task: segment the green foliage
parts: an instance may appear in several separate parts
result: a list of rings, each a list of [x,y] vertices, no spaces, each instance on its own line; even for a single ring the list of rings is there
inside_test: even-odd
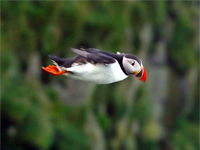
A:
[[[198,149],[198,133],[199,115],[198,84],[193,92],[189,90],[192,98],[188,101],[193,104],[190,113],[182,116],[181,111],[183,99],[181,81],[182,77],[192,85],[186,75],[190,74],[193,68],[197,70],[197,51],[198,43],[196,21],[198,10],[196,2],[177,2],[157,1],[153,2],[125,1],[61,1],[57,2],[37,1],[2,1],[1,6],[1,76],[2,92],[1,96],[2,148],[8,150],[15,149],[24,150],[28,149],[55,150],[86,150],[93,149],[100,150],[105,148],[111,150],[117,149],[138,150],[157,150],[162,149],[160,141],[164,141],[167,149],[181,150],[186,149]],[[40,71],[42,65],[47,65],[50,61],[46,56],[51,53],[64,57],[71,57],[70,47],[77,47],[81,46],[92,47],[113,52],[117,51],[137,54],[147,59],[142,62],[146,63],[149,80],[153,79],[152,71],[159,72],[160,68],[153,64],[152,60],[159,66],[160,59],[151,56],[161,50],[156,48],[161,42],[169,65],[164,64],[165,69],[169,67],[170,73],[166,82],[169,90],[166,95],[156,100],[152,99],[152,93],[156,95],[158,90],[154,91],[157,85],[163,83],[156,83],[148,81],[144,84],[138,84],[129,78],[122,82],[106,85],[95,86],[91,91],[91,95],[79,100],[81,104],[69,104],[64,98],[70,91],[77,88],[64,81],[65,78],[55,78]],[[162,116],[167,118],[165,122],[154,114],[156,102],[164,101]],[[148,24],[151,32],[143,37],[141,34]],[[38,57],[38,64],[33,63],[30,59],[36,53]],[[70,96],[69,101],[75,101],[77,94]],[[91,128],[88,133],[86,130],[88,123]],[[36,73],[36,78],[31,72]],[[165,142],[165,136],[169,138]],[[159,73],[156,77],[161,78]]]
[[[195,134],[199,132],[199,126],[195,124],[191,124],[189,121],[184,118],[180,118],[177,120],[176,129],[177,129],[172,136],[171,142],[175,150],[186,150],[190,149],[191,150],[195,150],[199,148],[199,135],[197,134]]]
[[[134,117],[142,123],[140,124],[143,124],[150,119],[151,119],[151,111],[149,105],[151,105],[151,104],[147,96],[145,95],[147,95],[144,88],[142,88],[138,89],[138,90],[135,101],[133,104],[132,115],[131,113],[132,117]]]
[[[80,149],[80,147],[84,149],[88,149],[87,140],[85,137],[84,133],[80,133],[80,128],[84,125],[82,120],[84,117],[84,110],[79,108],[78,111],[67,109],[58,101],[50,101],[43,97],[40,90],[36,87],[34,88],[35,85],[23,81],[19,79],[13,79],[6,83],[3,83],[4,87],[3,86],[2,105],[3,106],[2,111],[3,119],[10,118],[16,128],[17,132],[15,136],[19,138],[19,143],[24,143],[26,142],[31,145],[34,145],[40,149],[48,149],[54,143],[58,149],[63,149],[62,145],[71,149]],[[59,98],[56,96],[52,96],[56,93],[54,91],[49,95],[53,98]],[[69,117],[73,114],[73,118]],[[16,97],[16,93],[18,94]]]
[[[192,15],[191,13],[187,13],[181,9],[178,9],[183,13],[178,12],[174,15],[177,15],[176,21],[172,36],[172,41],[170,45],[169,46],[169,51],[168,51],[174,65],[174,67],[172,67],[175,71],[181,74],[185,74],[188,70],[190,68],[195,65],[197,61],[196,56],[195,50],[196,50],[194,46],[195,45],[194,42],[196,42],[195,37],[196,39],[195,35],[196,33],[195,28],[192,24],[194,23],[190,20],[192,19]]]

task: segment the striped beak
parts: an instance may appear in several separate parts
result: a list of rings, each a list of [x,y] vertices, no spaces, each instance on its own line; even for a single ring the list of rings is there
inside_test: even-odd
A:
[[[140,80],[144,82],[146,81],[147,76],[146,71],[144,67],[143,66],[140,72],[141,73],[139,73],[135,76]]]

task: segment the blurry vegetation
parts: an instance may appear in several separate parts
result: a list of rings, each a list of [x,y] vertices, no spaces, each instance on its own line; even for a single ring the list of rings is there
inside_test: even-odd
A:
[[[53,1],[2,1],[1,6],[1,82],[2,86],[1,95],[1,129],[2,133],[1,140],[1,146],[3,150],[24,150],[28,149],[55,150],[107,150],[195,150],[199,149],[199,89],[198,85],[199,77],[198,59],[199,55],[198,46],[198,36],[199,18],[198,13],[199,3],[194,1],[189,2],[155,1],[147,2],[121,1],[82,1],[78,2],[62,1],[57,2]],[[146,83],[142,83],[133,77],[121,82],[108,85],[95,85],[89,90],[88,84],[77,80],[73,86],[68,82],[72,80],[62,77],[54,77],[42,71],[41,66],[50,64],[48,54],[52,53],[61,57],[71,57],[75,55],[68,48],[73,47],[77,48],[81,46],[92,47],[113,52],[117,51],[136,54],[142,59],[148,75]],[[67,92],[76,93],[67,99],[63,98]],[[79,95],[79,104],[72,104]],[[83,85],[83,89],[79,89],[79,84]],[[90,95],[85,97],[81,93]]]

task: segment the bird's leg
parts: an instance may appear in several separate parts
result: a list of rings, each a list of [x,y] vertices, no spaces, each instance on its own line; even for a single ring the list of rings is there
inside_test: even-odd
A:
[[[50,65],[47,67],[57,72],[59,72],[59,70],[56,66],[52,65]]]
[[[43,70],[47,72],[56,76],[62,75],[63,74],[67,72],[65,70],[59,71],[59,70],[56,66],[52,65],[47,66],[49,67],[42,67]]]

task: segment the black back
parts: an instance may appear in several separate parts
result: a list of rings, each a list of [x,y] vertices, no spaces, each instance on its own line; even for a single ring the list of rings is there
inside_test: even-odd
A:
[[[123,58],[124,54],[117,54],[105,51],[100,51],[97,49],[91,48],[87,48],[89,49],[85,49],[85,51],[95,54],[103,54],[112,58],[113,58],[118,61],[119,64],[121,68],[126,75],[128,75],[126,72],[124,67],[122,63]]]
[[[71,67],[73,63],[82,64],[88,63],[89,62],[94,64],[98,63],[107,64],[111,64],[115,62],[115,60],[117,60],[121,68],[126,75],[128,75],[126,72],[124,67],[122,63],[123,59],[124,56],[128,58],[131,58],[137,60],[140,65],[141,65],[142,62],[141,61],[137,56],[130,54],[117,54],[105,51],[99,51],[98,49],[90,48],[83,49],[83,48],[80,50],[71,48],[72,51],[78,54],[79,55],[73,58],[60,58],[54,55],[49,55],[50,58],[56,62],[59,66],[63,66],[67,68]]]

